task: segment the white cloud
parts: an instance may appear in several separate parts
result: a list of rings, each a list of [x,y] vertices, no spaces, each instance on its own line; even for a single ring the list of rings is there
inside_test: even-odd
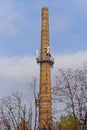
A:
[[[35,62],[35,58],[33,57],[15,57],[9,58],[5,57],[1,57],[0,60],[0,76],[5,77],[3,76],[11,78],[12,80],[12,78],[15,79],[20,79],[18,80],[25,79],[23,80],[27,79],[26,80],[31,77],[35,75],[37,72],[37,66]]]
[[[12,58],[4,57],[0,57],[0,86],[1,92],[0,90],[0,95],[5,95],[17,90],[21,92],[23,92],[27,89],[28,85],[28,84],[32,79],[33,76],[37,76],[39,80],[39,65],[36,64],[35,57],[27,56],[25,57],[10,57]],[[54,77],[57,73],[58,68],[64,68],[73,67],[73,68],[77,67],[81,67],[83,63],[85,63],[87,60],[87,51],[80,51],[82,52],[78,52],[74,54],[70,54],[60,55],[55,56],[55,62],[54,67],[52,71],[52,77]]]
[[[39,68],[37,64],[36,65],[35,57],[10,57],[12,58],[4,57],[0,57],[0,91],[1,89],[0,93],[0,97],[8,95],[13,92],[16,91],[20,91],[20,93],[23,92],[21,93],[27,92],[27,87],[28,89],[29,84],[31,81],[33,76],[37,76],[39,75],[38,70],[39,72]]]
[[[79,51],[79,52],[71,54],[67,54],[63,55],[55,56],[55,66],[54,67],[55,71],[59,69],[57,68],[78,68],[84,65],[82,64],[86,62],[87,62],[87,51]]]
[[[38,7],[40,6],[35,7],[35,5],[33,6],[32,2],[27,2],[11,0],[2,0],[4,1],[0,1],[0,36],[14,36],[20,33],[20,34],[24,32],[24,28],[25,29],[27,30],[28,28],[29,33],[31,33],[33,29],[35,33],[36,30],[38,30],[40,22],[40,19],[38,19],[38,21],[36,16],[38,11],[37,8]]]
[[[35,57],[25,56],[27,57],[10,57],[12,58],[4,57],[0,57],[0,77],[3,76],[1,77],[5,77],[22,80],[25,79],[27,79],[33,76],[38,75],[36,74],[40,72],[38,72],[39,70],[39,65],[36,64]],[[87,61],[87,51],[82,51],[72,54],[67,54],[63,55],[55,56],[55,60],[54,69],[61,68],[76,67],[78,67],[83,66],[81,65]]]
[[[23,18],[22,13],[21,14],[20,9],[18,10],[17,8],[17,11],[15,5],[16,7],[16,3],[14,6],[14,3],[9,1],[9,0],[8,1],[8,2],[5,0],[4,1],[0,1],[0,35],[2,36],[6,35],[7,37],[8,35],[12,36],[16,35],[17,31],[18,31],[17,28],[16,24],[19,20],[21,24],[23,21],[22,22]]]

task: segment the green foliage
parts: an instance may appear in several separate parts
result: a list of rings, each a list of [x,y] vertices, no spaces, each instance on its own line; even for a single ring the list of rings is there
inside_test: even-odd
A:
[[[61,125],[63,130],[76,130],[76,126],[77,128],[78,126],[80,123],[80,122],[76,117],[76,121],[74,117],[75,116],[69,115],[71,116],[61,116],[60,121],[61,119]]]

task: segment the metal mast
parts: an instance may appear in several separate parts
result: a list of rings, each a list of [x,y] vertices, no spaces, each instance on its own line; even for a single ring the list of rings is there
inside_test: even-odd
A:
[[[36,51],[36,57],[37,63],[40,63],[40,88],[39,103],[39,130],[52,130],[52,105],[51,90],[51,72],[50,68],[53,66],[54,62],[54,60],[51,55],[50,48],[49,33],[49,16],[48,9],[49,8],[46,7],[42,8],[42,21],[41,36],[41,48],[40,53],[39,55]]]

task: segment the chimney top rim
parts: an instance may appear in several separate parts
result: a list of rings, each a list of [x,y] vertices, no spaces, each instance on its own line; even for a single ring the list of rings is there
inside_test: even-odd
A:
[[[47,9],[48,11],[48,7],[44,7],[41,9]]]

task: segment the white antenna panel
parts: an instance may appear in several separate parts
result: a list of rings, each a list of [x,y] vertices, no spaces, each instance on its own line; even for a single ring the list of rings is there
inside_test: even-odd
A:
[[[39,56],[38,50],[36,50],[36,58],[40,57]]]
[[[48,45],[47,50],[47,54],[50,54],[50,47]]]

